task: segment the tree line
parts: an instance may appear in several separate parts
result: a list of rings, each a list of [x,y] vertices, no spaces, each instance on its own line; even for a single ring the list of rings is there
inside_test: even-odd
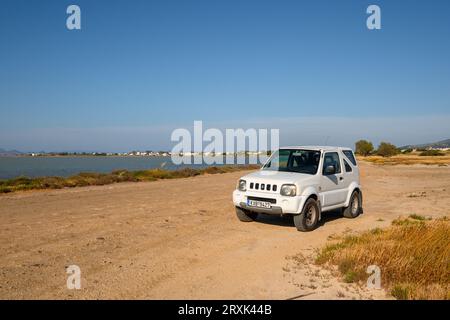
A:
[[[376,150],[375,149],[372,143],[372,142],[365,140],[360,140],[355,143],[355,153],[356,153],[363,156],[374,155],[379,155],[384,157],[388,157],[396,155],[400,153],[400,150],[394,145],[388,142],[381,142]]]

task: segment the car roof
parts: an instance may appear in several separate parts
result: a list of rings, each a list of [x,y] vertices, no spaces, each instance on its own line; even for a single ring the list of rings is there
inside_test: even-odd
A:
[[[345,150],[352,150],[351,148],[347,147],[328,146],[287,146],[285,147],[281,147],[278,149],[304,149],[309,150],[326,151]]]

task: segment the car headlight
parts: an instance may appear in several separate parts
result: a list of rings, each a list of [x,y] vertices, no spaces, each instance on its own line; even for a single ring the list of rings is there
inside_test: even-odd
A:
[[[246,191],[246,181],[241,179],[242,180],[239,180],[237,187],[238,190],[241,191]]]
[[[286,196],[296,196],[297,190],[296,186],[292,184],[283,184],[280,190],[281,195]]]

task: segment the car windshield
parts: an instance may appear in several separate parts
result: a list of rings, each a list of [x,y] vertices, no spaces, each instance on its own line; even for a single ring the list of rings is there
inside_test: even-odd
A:
[[[288,172],[293,172],[309,174],[313,175],[317,173],[318,168],[320,159],[320,151],[313,150],[293,149],[280,149],[273,154],[265,165],[264,164],[263,170],[281,171]]]

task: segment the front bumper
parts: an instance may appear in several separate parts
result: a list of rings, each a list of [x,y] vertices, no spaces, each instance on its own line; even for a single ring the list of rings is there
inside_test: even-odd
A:
[[[254,212],[279,215],[286,214],[297,214],[301,212],[305,200],[304,197],[300,196],[291,197],[283,196],[281,194],[266,192],[259,192],[247,191],[243,192],[236,189],[233,193],[233,202],[235,206],[247,210]],[[272,205],[270,209],[253,207],[249,207],[247,204],[247,197],[271,198],[276,200],[276,203]]]

